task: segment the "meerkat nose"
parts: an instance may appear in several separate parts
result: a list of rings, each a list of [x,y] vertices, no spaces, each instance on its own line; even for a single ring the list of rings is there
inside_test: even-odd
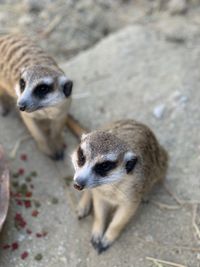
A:
[[[25,111],[26,109],[26,105],[20,105],[19,107],[20,111]]]
[[[80,191],[84,189],[85,185],[86,184],[82,181],[77,181],[79,182],[75,181],[73,187],[74,185],[74,188]]]
[[[84,186],[80,185],[76,183],[73,184],[75,185],[73,185],[75,189],[79,190],[79,191],[83,190]]]
[[[27,108],[27,103],[24,101],[19,101],[17,104],[18,107],[20,111],[25,111]]]

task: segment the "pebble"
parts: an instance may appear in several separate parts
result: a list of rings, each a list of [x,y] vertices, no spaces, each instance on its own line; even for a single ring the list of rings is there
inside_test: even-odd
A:
[[[181,95],[179,99],[178,100],[180,104],[186,104],[188,101],[188,97],[184,95]]]
[[[171,15],[182,14],[186,13],[188,7],[187,5],[187,1],[185,0],[170,0],[168,6],[169,11]]]
[[[145,238],[146,241],[149,242],[153,242],[154,240],[153,236],[151,235],[147,235]]]
[[[23,26],[24,25],[28,25],[32,24],[33,21],[30,15],[24,15],[20,17],[18,23]]]
[[[153,115],[158,119],[161,119],[163,117],[165,110],[165,105],[163,104],[159,104],[161,105],[156,106],[153,111]]]
[[[21,234],[18,236],[18,241],[21,242],[25,240],[26,238],[26,236]]]

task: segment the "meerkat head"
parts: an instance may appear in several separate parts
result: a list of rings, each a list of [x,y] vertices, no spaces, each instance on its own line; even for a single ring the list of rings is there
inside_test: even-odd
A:
[[[70,97],[72,92],[73,82],[70,80],[60,71],[47,66],[42,66],[36,65],[30,67],[24,68],[21,73],[19,80],[15,87],[16,93],[18,98],[17,101],[17,105],[21,111],[32,112],[40,109],[54,106],[61,103]]]
[[[79,190],[81,190],[84,188],[91,188],[106,184],[117,182],[121,181],[124,177],[133,173],[135,166],[137,162],[137,157],[135,153],[129,149],[125,142],[121,140],[114,135],[110,133],[102,131],[96,131],[83,136],[81,142],[76,151],[72,155],[72,162],[74,166],[75,170],[74,181],[74,187]]]

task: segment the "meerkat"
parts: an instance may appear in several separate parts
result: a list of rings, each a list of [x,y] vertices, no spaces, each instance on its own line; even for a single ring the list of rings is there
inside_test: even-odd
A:
[[[166,151],[158,142],[152,131],[146,126],[133,120],[122,120],[113,123],[99,130],[83,135],[79,147],[72,153],[72,162],[75,168],[74,181],[74,187],[79,190],[85,189],[77,209],[79,219],[88,215],[93,204],[94,212],[94,219],[91,242],[94,248],[100,253],[109,248],[113,242],[117,239],[121,232],[136,212],[141,201],[149,192],[154,184],[163,180],[166,174],[168,163],[168,156]]]
[[[62,134],[71,101],[71,96],[73,83],[58,66],[56,62],[31,40],[27,36],[11,35],[8,35],[0,37],[0,99],[2,110],[2,115],[6,115],[12,106],[17,104],[21,116],[25,124],[41,150],[53,159],[58,160],[63,159],[64,155],[64,142]]]

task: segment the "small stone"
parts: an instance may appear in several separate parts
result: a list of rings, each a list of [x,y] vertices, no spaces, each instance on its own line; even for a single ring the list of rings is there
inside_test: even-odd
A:
[[[29,256],[29,253],[26,251],[24,251],[21,255],[21,259],[24,260]]]
[[[59,199],[55,197],[53,197],[51,201],[53,205],[54,204],[58,204],[59,203]]]
[[[40,253],[36,255],[34,259],[37,261],[41,261],[43,257],[44,256]]]
[[[40,202],[36,200],[35,202],[34,200],[34,204],[36,208],[37,208],[41,207],[41,203]]]
[[[182,14],[186,13],[188,7],[187,5],[187,1],[185,0],[170,0],[169,5],[168,3],[168,8],[171,15]]]
[[[153,236],[149,235],[148,234],[145,238],[146,241],[149,242],[153,242],[154,241]]]
[[[161,119],[163,117],[165,110],[165,105],[163,104],[159,104],[161,105],[156,106],[153,111],[153,115],[158,119]]]
[[[30,15],[24,15],[20,17],[18,23],[23,26],[26,25],[30,25],[32,23],[32,19]]]
[[[184,95],[183,95],[181,96],[180,97],[178,101],[180,102],[178,103],[185,104],[188,102],[188,97]]]

